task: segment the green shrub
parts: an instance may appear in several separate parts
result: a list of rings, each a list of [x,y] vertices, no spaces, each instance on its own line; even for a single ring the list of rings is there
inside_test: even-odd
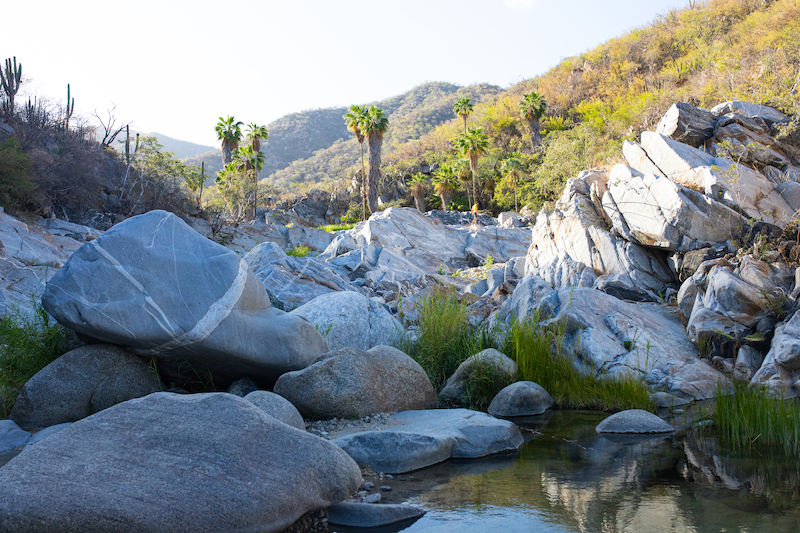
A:
[[[473,371],[466,381],[466,403],[469,408],[479,410],[485,410],[494,397],[504,388],[515,381],[515,377],[499,371],[496,366],[485,361],[479,361],[473,366]]]
[[[286,254],[290,256],[299,257],[307,257],[310,253],[310,248],[304,244],[300,244],[300,245],[290,248],[286,250]]]
[[[340,224],[333,224],[320,226],[318,229],[332,233],[338,231],[351,229],[355,227],[356,223],[342,223]]]
[[[7,418],[10,411],[23,385],[41,369],[77,344],[74,333],[51,321],[50,317],[41,306],[37,305],[32,315],[27,315],[17,309],[10,314],[0,318],[0,418]]]
[[[21,151],[15,137],[0,144],[0,185],[0,205],[9,208],[28,208],[36,203],[36,186],[31,179],[30,173],[31,159]]]

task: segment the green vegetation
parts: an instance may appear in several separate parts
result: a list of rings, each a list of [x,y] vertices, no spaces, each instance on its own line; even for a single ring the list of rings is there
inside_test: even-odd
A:
[[[36,203],[36,185],[32,182],[30,174],[31,158],[21,151],[17,140],[12,138],[0,144],[0,175],[2,179],[0,183],[0,204],[6,208],[13,208],[22,209],[30,207]]]
[[[367,205],[366,172],[364,160],[364,147],[365,135],[362,129],[362,125],[365,121],[367,113],[366,105],[352,105],[347,113],[343,117],[347,126],[348,130],[352,132],[356,137],[356,139],[360,146],[361,158],[361,183],[362,205],[362,212],[363,220],[366,220]]]
[[[290,256],[299,257],[305,257],[309,256],[310,252],[310,248],[305,244],[301,244],[294,247],[292,247],[286,250],[286,254]]]
[[[733,394],[717,388],[714,422],[721,441],[735,449],[756,449],[766,447],[781,449],[786,455],[797,456],[800,451],[800,405],[797,400],[785,400],[772,397],[766,389],[749,387],[746,383],[736,380],[734,383]]]
[[[456,149],[460,154],[469,160],[471,175],[472,175],[473,193],[472,197],[474,202],[473,210],[477,210],[478,201],[477,188],[478,161],[479,157],[486,153],[489,147],[489,137],[483,132],[482,128],[468,128],[464,134],[460,134],[453,142]]]
[[[0,419],[6,419],[23,385],[36,373],[75,345],[75,334],[56,323],[52,323],[48,314],[38,303],[31,317],[18,310],[0,318]]]
[[[367,203],[370,213],[378,212],[378,200],[381,177],[380,173],[383,138],[389,127],[389,122],[382,109],[371,106],[362,118],[358,128],[363,132],[367,143],[369,171],[366,177]]]
[[[528,122],[531,134],[531,142],[532,150],[535,151],[541,146],[541,140],[540,127],[539,123],[545,112],[547,105],[544,97],[534,90],[532,92],[522,95],[518,105],[520,113]]]
[[[318,229],[332,233],[338,231],[351,229],[355,227],[356,223],[341,223],[339,224],[333,224],[321,226]]]

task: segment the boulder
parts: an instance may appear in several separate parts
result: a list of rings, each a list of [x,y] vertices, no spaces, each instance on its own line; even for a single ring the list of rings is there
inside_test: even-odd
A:
[[[217,384],[223,386],[246,374],[255,381],[271,382],[284,372],[305,367],[318,355],[328,350],[325,341],[309,322],[271,307],[265,288],[236,254],[199,235],[176,216],[163,211],[153,211],[126,220],[79,249],[51,280],[42,298],[43,305],[59,322],[83,335],[108,343],[126,346],[139,355],[158,358],[160,367],[177,367],[185,360],[198,375],[212,374]]]
[[[26,444],[31,439],[31,433],[23,430],[12,420],[0,420],[0,452],[4,452]]]
[[[38,372],[23,386],[11,411],[10,418],[24,427],[42,428],[66,422],[73,422],[127,400],[144,396],[162,390],[160,379],[154,368],[149,368],[148,361],[120,347],[99,344],[80,347],[64,354]]]
[[[696,147],[700,146],[714,135],[714,127],[716,119],[713,113],[684,102],[675,102],[662,117],[655,131],[680,142]]]
[[[29,441],[26,443],[26,447],[32,446],[54,434],[60,432],[68,427],[74,423],[72,422],[65,422],[63,423],[57,424],[46,428],[33,434]]]
[[[365,352],[354,348],[345,348],[322,355],[311,365],[305,369],[286,373],[275,383],[274,392],[289,400],[305,417],[327,418],[338,417],[342,418],[359,417],[378,412],[393,412],[411,409],[424,409],[434,406],[436,402],[435,392],[427,375],[420,365],[400,350],[387,346],[377,346]]]
[[[403,325],[391,315],[385,307],[359,293],[347,291],[345,292],[333,292],[319,296],[295,309],[290,314],[303,317],[313,324],[324,336],[330,350],[351,347],[361,350],[368,350],[379,345],[392,345],[403,337]]]
[[[716,106],[711,109],[711,113],[719,117],[726,114],[733,113],[748,117],[758,117],[762,119],[769,125],[774,123],[788,120],[787,116],[776,109],[771,107],[753,103],[741,101],[727,101]]]
[[[453,374],[445,381],[439,394],[440,400],[451,403],[462,405],[466,403],[467,385],[470,378],[478,371],[493,375],[499,376],[508,382],[516,379],[517,365],[513,360],[495,349],[489,348],[471,356],[461,363]]]
[[[185,395],[161,393],[125,402],[80,421],[27,449],[0,469],[0,523],[5,531],[47,532],[212,531],[283,531],[307,512],[323,509],[346,498],[358,488],[362,476],[356,463],[331,443],[277,421],[244,399],[224,393]]]
[[[751,380],[750,384],[765,387],[777,397],[788,399],[800,396],[800,313],[795,313],[792,317],[777,327],[769,351],[766,355],[762,364]]]
[[[436,464],[451,458],[468,459],[478,458],[500,453],[514,452],[522,446],[524,440],[518,428],[513,423],[495,418],[485,413],[463,409],[439,409],[420,411],[407,411],[395,414],[389,420],[390,426],[379,431],[369,431],[354,433],[336,438],[332,442],[339,446],[357,462],[371,466],[375,471],[396,474],[408,472]]]
[[[426,512],[423,508],[408,505],[386,504],[373,504],[349,502],[343,502],[331,506],[327,512],[328,522],[334,525],[359,528],[377,528],[408,521],[410,526],[411,521],[421,518]]]
[[[266,413],[284,423],[301,430],[305,430],[305,423],[302,416],[292,403],[279,395],[268,391],[258,390],[247,394],[244,398]]]
[[[597,433],[618,433],[625,434],[632,433],[636,434],[643,433],[668,433],[674,431],[673,427],[657,416],[650,412],[639,409],[632,409],[619,412],[612,415],[603,420],[596,428]]]
[[[554,400],[546,390],[535,382],[527,381],[520,381],[503,388],[494,398],[488,408],[488,414],[497,417],[511,417],[540,415],[553,405]]]
[[[288,257],[280,245],[274,242],[269,241],[258,244],[243,257],[249,268],[255,273],[263,269],[273,262],[284,259]]]

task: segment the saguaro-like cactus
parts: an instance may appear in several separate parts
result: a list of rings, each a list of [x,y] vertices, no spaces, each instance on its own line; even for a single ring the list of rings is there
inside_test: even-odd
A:
[[[11,57],[5,60],[5,68],[0,73],[0,83],[8,98],[7,109],[8,115],[13,117],[14,113],[14,98],[19,89],[21,82],[21,63],[17,65],[16,57],[13,57],[13,65]]]
[[[65,113],[65,130],[69,132],[69,122],[72,115],[74,111],[74,97],[70,100],[70,86],[68,83],[67,88],[67,97]]]

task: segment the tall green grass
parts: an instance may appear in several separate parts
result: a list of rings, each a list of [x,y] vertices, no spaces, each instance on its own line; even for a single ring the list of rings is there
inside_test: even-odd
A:
[[[7,418],[22,387],[30,378],[45,366],[67,351],[76,344],[75,334],[52,321],[45,310],[37,304],[32,315],[27,315],[17,309],[0,319],[0,418]]]
[[[800,403],[796,400],[785,400],[772,397],[767,389],[750,387],[745,383],[735,380],[732,394],[717,388],[714,423],[722,442],[736,449],[750,449],[763,446],[781,448],[787,455],[797,455],[800,451]]]
[[[622,378],[598,377],[593,374],[580,372],[563,352],[562,346],[565,333],[563,323],[544,325],[540,324],[539,317],[535,314],[531,319],[523,322],[515,321],[506,337],[502,351],[517,362],[519,380],[534,381],[549,392],[558,408],[591,409],[614,411],[634,408],[652,410],[654,407],[649,397],[649,392],[643,381],[631,376]]]

